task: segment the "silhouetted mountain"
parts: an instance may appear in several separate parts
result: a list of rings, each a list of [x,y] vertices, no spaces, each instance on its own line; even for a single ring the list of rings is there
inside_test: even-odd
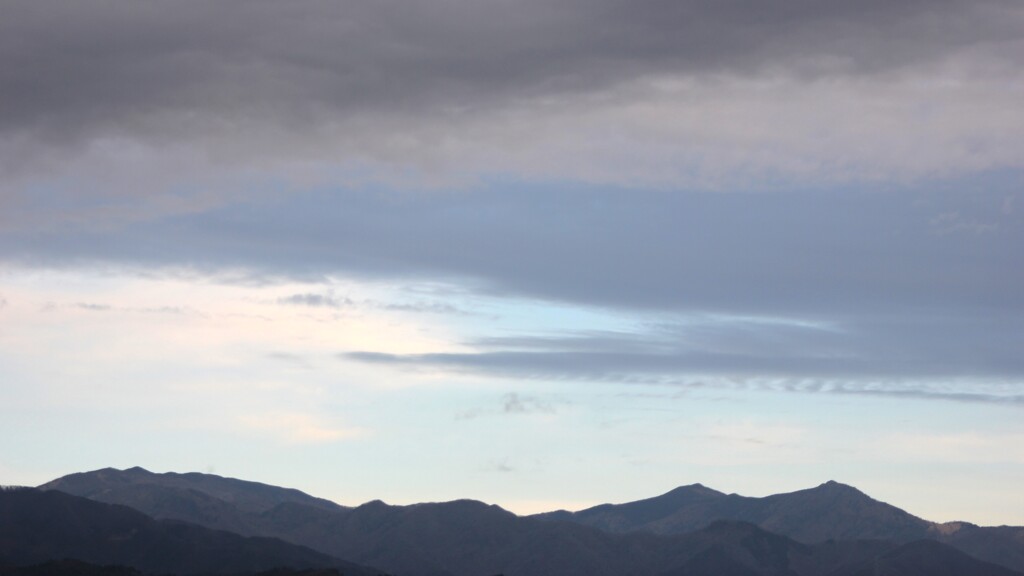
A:
[[[300,568],[340,567],[350,575],[368,575],[376,572],[304,547],[269,538],[247,538],[234,534],[177,521],[158,521],[127,507],[102,503],[58,492],[28,489],[13,491],[0,491],[0,565],[27,565],[68,558],[98,564],[120,564],[148,572],[186,574],[217,574],[255,572],[281,566]]]
[[[646,533],[614,534],[574,524],[520,518],[497,507],[471,501],[393,507],[376,501],[352,510],[325,532],[320,545],[329,546],[331,552],[366,564],[377,565],[402,576],[472,576],[482,574],[503,574],[507,576],[710,576],[745,575],[768,576],[826,576],[841,568],[865,565],[899,545],[890,542],[865,541],[808,545],[766,531],[750,523],[719,521],[702,530],[680,535],[657,535]]]
[[[997,527],[981,527],[965,522],[953,522],[944,524],[935,524],[930,531],[930,537],[950,545],[972,556],[1003,566],[1024,572],[1024,527],[1001,526]]]
[[[56,490],[98,501],[129,506],[158,519],[175,519],[246,535],[262,535],[265,531],[259,526],[258,516],[279,506],[292,505],[324,510],[335,511],[345,508],[327,500],[313,497],[298,490],[200,473],[172,473],[154,474],[140,467],[122,470],[110,468],[65,476],[38,487],[44,490]]]
[[[646,526],[657,524],[673,511],[696,506],[711,501],[715,501],[727,495],[698,484],[677,488],[661,496],[618,505],[604,504],[575,513],[562,510],[536,516],[543,519],[572,521],[612,532],[626,532],[644,530]]]
[[[720,493],[699,485],[685,486],[658,497],[619,505],[604,504],[574,513],[563,511],[535,515],[539,519],[575,522],[615,532],[645,531],[662,534],[684,533],[699,529],[721,519],[751,522],[767,530],[809,543],[831,540],[878,539],[906,542],[919,539],[933,539],[950,545],[974,557],[1024,572],[1024,527],[980,527],[965,523],[934,524],[887,504],[873,499],[853,487],[832,481],[814,488],[759,498]]]
[[[100,565],[74,560],[65,559],[46,562],[28,566],[12,566],[6,567],[0,566],[0,576],[142,576],[141,572],[133,568],[119,565]]]
[[[1011,576],[1019,573],[1004,567],[978,560],[949,546],[933,540],[917,540],[880,555],[876,558],[858,567],[846,568],[837,571],[833,576],[887,576],[891,575],[906,576]]]
[[[128,475],[105,470],[78,476],[75,482],[56,481],[46,486],[87,490],[109,501],[125,503],[152,514],[188,519],[209,526],[224,527],[226,518],[244,526],[246,533],[271,536],[404,576],[565,575],[750,574],[816,576],[858,569],[909,540],[925,537],[949,539],[963,531],[958,538],[993,560],[1013,561],[1024,547],[1011,541],[985,545],[980,537],[968,538],[971,530],[938,530],[935,525],[868,497],[854,488],[833,482],[807,490],[761,498],[727,495],[700,485],[685,486],[658,497],[622,505],[603,505],[576,513],[560,512],[521,518],[500,508],[468,500],[400,506],[374,501],[355,508],[311,504],[300,498],[244,511],[234,504],[237,498],[193,488],[214,481],[201,474],[173,474],[169,486],[155,474],[137,470]],[[223,486],[250,483],[214,477]],[[143,483],[147,496],[141,499],[135,481]]]
[[[662,534],[685,533],[705,527],[717,520],[727,519],[754,523],[765,529],[809,543],[835,539],[886,539],[905,540],[924,537],[932,524],[889,505],[872,499],[853,487],[830,481],[815,488],[760,498],[728,495],[697,485],[680,487],[659,497],[617,505],[605,504],[574,513],[560,512],[536,515],[542,519],[567,520],[616,532],[646,531]]]
[[[713,574],[725,576],[787,575],[796,573],[791,567],[791,561],[813,557],[815,551],[810,547],[801,545],[788,538],[766,532],[751,524],[739,522],[719,521],[702,530],[687,535],[685,543],[693,552],[684,562],[673,569],[662,573],[666,576],[676,575],[683,576],[694,574]],[[806,566],[815,562],[804,562]]]
[[[601,531],[577,525],[547,524],[518,517],[500,508],[473,501],[463,500],[455,502],[394,506],[375,501],[329,519],[313,531],[306,527],[303,533],[317,535],[308,543],[312,547],[340,555],[348,554],[358,562],[375,565],[397,574],[412,576],[473,575],[502,573],[506,575],[605,574],[650,574],[648,558],[639,558],[623,548],[619,539]]]
[[[98,565],[76,560],[66,560],[51,561],[29,566],[0,567],[0,576],[144,576],[143,573],[133,568],[119,565]],[[289,568],[276,568],[251,574],[251,576],[344,576],[343,572],[335,568],[293,569]],[[234,576],[250,576],[246,574],[235,574]]]

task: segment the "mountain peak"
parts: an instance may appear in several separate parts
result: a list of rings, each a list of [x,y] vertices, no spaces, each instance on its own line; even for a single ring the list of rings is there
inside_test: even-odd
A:
[[[723,493],[708,487],[700,483],[691,484],[680,486],[663,495],[664,496],[698,495],[707,496],[712,496],[723,495]]]
[[[138,466],[123,470],[109,468],[64,476],[39,487],[45,489],[55,489],[79,496],[92,497],[109,503],[120,504],[138,508],[155,517],[191,521],[197,520],[194,514],[208,513],[221,518],[224,523],[216,528],[238,530],[239,523],[246,523],[238,514],[263,513],[281,504],[290,502],[327,510],[336,510],[340,508],[337,504],[311,496],[295,489],[277,487],[261,483],[199,473],[154,473]],[[216,514],[208,511],[217,508]]]
[[[860,493],[862,492],[853,486],[835,481],[836,480],[828,480],[828,481],[819,485],[816,489],[819,490],[824,490],[836,492],[853,492]]]

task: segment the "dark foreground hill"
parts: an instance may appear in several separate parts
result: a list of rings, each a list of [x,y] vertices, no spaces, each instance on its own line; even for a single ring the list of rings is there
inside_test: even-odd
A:
[[[98,565],[77,560],[65,559],[63,560],[54,560],[26,566],[0,566],[0,576],[144,576],[141,572],[133,568],[120,565]]]
[[[1011,574],[1019,574],[1004,567],[979,561],[972,557],[951,547],[932,540],[918,540],[893,549],[858,567],[854,566],[838,570],[830,576],[882,576],[896,574],[903,576],[999,576]]]
[[[307,568],[339,568],[349,576],[367,576],[378,573],[310,549],[270,538],[251,538],[177,521],[158,521],[127,507],[96,502],[60,492],[24,489],[0,492],[0,566],[22,566],[69,558],[100,565],[117,564],[153,573],[196,574],[227,574],[252,573],[278,567]]]
[[[119,565],[99,565],[76,560],[65,559],[52,561],[26,566],[0,566],[0,576],[145,576],[142,572],[130,567]],[[344,576],[343,572],[335,568],[293,569],[288,568],[277,568],[252,574],[237,574],[233,576]]]
[[[500,508],[469,500],[392,507],[377,500],[355,508],[315,506],[301,501],[280,502],[261,511],[245,510],[219,497],[216,505],[230,511],[254,533],[277,537],[362,564],[376,566],[400,576],[619,576],[700,575],[821,576],[858,576],[876,566],[888,566],[886,575],[911,576],[918,574],[913,561],[899,563],[892,559],[905,558],[899,542],[878,539],[801,543],[746,522],[718,521],[686,534],[655,534],[644,531],[614,533],[578,523],[517,516]],[[161,476],[136,469],[121,477],[112,470],[103,471],[98,483],[80,482],[104,498],[143,507],[161,501]],[[953,556],[963,561],[964,575],[1007,576],[1014,572],[975,560],[937,542],[933,556]],[[145,511],[200,522],[209,521],[201,506],[160,507]],[[178,484],[167,488],[174,498],[203,503],[216,496]],[[668,506],[646,503],[640,513],[656,519]],[[721,494],[704,488],[712,494],[677,494],[676,504]],[[781,518],[789,507],[800,508],[797,501],[772,505]],[[145,482],[149,496],[133,500],[141,491],[132,486]],[[186,476],[202,481],[204,475],[175,475],[175,482]]]

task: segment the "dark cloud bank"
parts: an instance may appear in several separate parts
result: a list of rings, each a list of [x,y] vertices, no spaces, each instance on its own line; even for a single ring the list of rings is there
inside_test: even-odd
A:
[[[314,280],[337,273],[395,281],[446,281],[486,294],[590,306],[645,318],[649,324],[632,333],[571,333],[485,338],[468,343],[471,353],[403,356],[351,353],[346,358],[379,364],[549,379],[560,378],[692,385],[692,374],[747,380],[768,378],[791,382],[794,390],[870,394],[893,393],[901,397],[1020,403],[1016,391],[1024,379],[1024,264],[1024,221],[1019,213],[1003,211],[1007,190],[967,195],[932,191],[891,194],[672,194],[592,190],[532,190],[523,189],[428,197],[398,197],[388,194],[306,194],[238,209],[228,208],[103,231],[1,233],[0,252],[5,260],[71,266],[103,260],[142,268],[187,267],[215,275],[226,269],[245,269],[257,279],[292,278]],[[282,304],[327,307],[346,306],[346,299],[314,292],[283,298]],[[935,216],[954,213],[962,220],[985,222],[986,226],[948,230]],[[936,392],[918,388],[916,382],[956,382],[953,388]],[[1003,393],[974,392],[994,384],[1008,386]],[[868,382],[887,382],[883,389],[862,386]]]
[[[447,195],[401,196],[372,193],[315,193],[124,226],[115,230],[7,231],[0,252],[5,259],[70,265],[105,259],[143,266],[193,266],[210,272],[239,266],[265,275],[315,279],[336,271],[391,278],[449,278],[492,293],[643,310],[703,310],[745,314],[827,317],[876,312],[942,321],[965,313],[1019,315],[1024,309],[1024,274],[1019,246],[1024,245],[1024,214],[1003,211],[1006,197],[1020,195],[1012,186],[969,194],[930,191],[887,194],[843,193],[765,195],[637,192],[563,188],[539,190],[510,183],[501,190]],[[992,229],[949,231],[934,224],[936,216],[952,212],[962,219],[986,222]],[[326,295],[310,294],[291,297],[290,303],[336,305]]]
[[[281,115],[291,122],[313,119],[323,109],[391,107],[426,101],[468,107],[536,91],[585,89],[653,71],[736,70],[835,58],[844,69],[856,72],[896,68],[938,57],[965,46],[1019,38],[1019,5],[1015,2],[948,0],[890,2],[790,1],[728,0],[723,2],[590,0],[543,2],[531,0],[447,0],[429,3],[302,0],[291,2],[158,0],[149,2],[84,0],[41,3],[28,0],[5,1],[0,33],[4,49],[0,53],[0,131],[37,128],[65,137],[107,127],[192,118],[198,123],[230,118],[240,121],[267,120],[254,114]]]
[[[0,28],[0,135],[10,139],[8,170],[46,149],[73,146],[104,136],[138,138],[157,143],[217,134],[239,148],[274,145],[245,138],[259,125],[264,138],[281,140],[278,150],[301,145],[301,138],[283,138],[284,134],[305,134],[326,122],[343,121],[351,130],[394,131],[387,118],[408,124],[427,115],[455,120],[483,111],[499,111],[511,101],[578,92],[600,96],[600,90],[649,75],[741,74],[781,69],[807,77],[875,74],[903,70],[972,50],[991,51],[987,58],[1019,63],[1022,10],[1014,1],[937,0],[848,2],[731,0],[716,2],[679,1],[569,0],[546,2],[531,0],[448,0],[426,3],[397,1],[241,0],[210,2],[187,0],[69,0],[41,3],[30,0],[7,0]]]
[[[485,292],[666,316],[666,327],[631,336],[594,334],[474,342],[476,354],[407,357],[355,354],[364,361],[458,367],[504,373],[598,377],[628,373],[669,378],[681,371],[819,378],[1024,378],[1024,221],[1020,171],[985,173],[993,162],[978,160],[978,174],[935,186],[928,182],[878,184],[874,192],[813,188],[777,194],[657,192],[504,180],[480,182],[472,192],[408,194],[320,185],[320,190],[231,198],[121,223],[78,222],[69,229],[0,223],[0,260],[30,266],[85,266],[100,262],[142,267],[186,267],[212,274],[239,269],[255,278],[320,278],[334,273],[393,279],[441,279]],[[954,55],[966,55],[992,78],[1011,78],[1020,71],[1024,10],[1014,1],[804,2],[581,1],[297,2],[73,1],[5,1],[0,28],[0,166],[7,174],[105,137],[155,145],[225,140],[225,165],[251,145],[282,153],[318,144],[306,135],[334,121],[362,134],[383,134],[401,150],[407,126],[428,118],[439,122],[439,134],[466,117],[486,117],[514,102],[530,99],[542,125],[545,98],[571,93],[596,100],[626,97],[609,90],[643,77],[771,74],[779,69],[796,79],[869,78],[878,83]],[[714,333],[675,325],[674,316],[695,314],[780,318],[837,328],[834,333],[781,323]],[[46,188],[37,182],[14,190],[0,186],[0,210],[21,209],[40,215],[80,201],[79,190],[35,200]],[[131,188],[112,192],[134,202],[161,182],[145,172]],[[292,296],[290,304],[339,308],[347,302],[312,293]],[[440,146],[443,140],[428,138],[423,147]]]

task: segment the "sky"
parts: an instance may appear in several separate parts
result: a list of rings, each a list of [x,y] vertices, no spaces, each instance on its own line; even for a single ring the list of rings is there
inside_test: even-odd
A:
[[[1024,5],[1014,0],[805,1],[583,0],[288,1],[254,0],[0,0],[0,443],[0,484],[36,485],[65,474],[107,467],[207,472],[296,488],[352,506],[376,498],[394,504],[474,498],[525,513],[641,499],[693,482],[751,497],[796,490],[836,479],[929,520],[1024,525],[1024,134]]]

